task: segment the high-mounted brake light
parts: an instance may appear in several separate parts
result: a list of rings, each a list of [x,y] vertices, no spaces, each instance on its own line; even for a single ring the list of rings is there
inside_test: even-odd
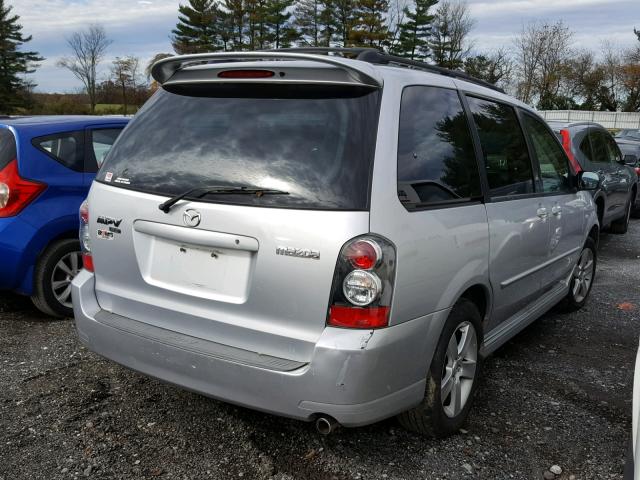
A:
[[[19,174],[17,160],[11,160],[0,173],[0,217],[8,217],[17,215],[43,191],[47,186],[46,184],[22,178]]]
[[[79,234],[83,263],[83,267],[90,272],[94,272],[94,268],[91,250],[89,222],[89,207],[86,199],[81,205],[79,211],[79,217],[80,223]]]
[[[243,70],[230,70],[219,72],[218,75],[219,78],[242,79],[263,78],[267,78],[272,77],[276,74],[272,71],[264,70],[249,70],[245,69]]]
[[[562,145],[576,174],[581,172],[582,168],[579,164],[574,155],[572,151],[571,144],[570,132],[566,129],[562,129],[560,132],[562,139]]]
[[[366,235],[347,242],[342,248],[338,258],[334,275],[331,297],[328,311],[327,324],[335,327],[367,329],[388,327],[395,274],[395,262],[396,256],[395,247],[387,240],[376,235]]]

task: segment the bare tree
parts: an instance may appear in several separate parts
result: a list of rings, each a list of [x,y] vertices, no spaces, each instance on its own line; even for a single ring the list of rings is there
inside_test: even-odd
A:
[[[153,66],[155,63],[163,59],[168,58],[173,56],[173,54],[169,53],[158,53],[151,58],[147,64],[145,68],[145,74],[148,80],[152,79],[151,78],[151,74]]]
[[[517,75],[518,75],[517,95],[519,99],[530,104],[537,100],[540,107],[549,108],[559,95],[566,72],[567,61],[572,56],[571,47],[572,33],[561,20],[553,24],[533,22],[523,28],[521,34],[514,41],[516,52]]]
[[[623,58],[624,60],[621,70],[621,85],[624,93],[625,99],[623,106],[624,111],[640,111],[640,46],[636,46],[626,51]],[[635,32],[640,34],[640,31]]]
[[[104,27],[98,24],[92,24],[87,30],[74,33],[67,39],[67,43],[72,52],[71,56],[60,59],[57,64],[59,67],[68,69],[82,82],[89,98],[92,113],[95,113],[96,97],[96,90],[97,68],[100,62],[101,62],[108,47],[113,42],[107,36]]]
[[[111,70],[113,82],[119,87],[122,95],[123,113],[128,114],[127,89],[135,96],[137,89],[137,81],[139,77],[139,59],[134,56],[123,57],[116,57],[112,64]],[[135,98],[133,100],[135,103]]]
[[[505,87],[509,84],[514,66],[514,62],[509,55],[506,49],[502,48],[490,52],[482,53],[467,57],[464,61],[463,70],[467,73],[475,77],[500,86]]]
[[[602,65],[605,75],[604,85],[608,92],[605,108],[611,111],[616,111],[620,103],[620,99],[624,93],[621,92],[622,82],[622,73],[623,59],[621,53],[622,49],[610,41],[606,40],[602,42],[601,51]]]
[[[445,68],[456,69],[461,68],[464,60],[470,53],[473,46],[468,36],[476,23],[470,14],[468,5],[465,1],[449,0],[443,0],[439,5],[435,14],[435,27],[432,31],[429,47],[432,52],[432,57],[436,64]]]
[[[568,97],[572,98],[576,103],[580,102],[582,109],[595,110],[599,109],[600,102],[599,99],[605,73],[601,67],[597,62],[593,52],[589,50],[576,51],[567,64],[567,68],[566,77],[564,85],[564,94]]]
[[[410,4],[410,0],[390,0],[389,4],[389,8],[387,16],[387,28],[389,32],[389,37],[387,41],[388,50],[392,52],[395,50],[398,44],[400,30],[401,26],[405,21],[406,10]]]

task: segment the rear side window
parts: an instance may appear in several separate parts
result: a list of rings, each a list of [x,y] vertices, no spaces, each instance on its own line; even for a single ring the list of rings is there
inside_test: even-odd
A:
[[[589,136],[591,140],[592,158],[592,162],[603,164],[609,164],[612,160],[606,138],[604,132],[597,130],[591,130]]]
[[[525,140],[513,107],[503,104],[473,97],[467,97],[479,135],[484,158],[488,181],[492,197],[528,194],[534,192],[534,187],[532,167]]]
[[[75,171],[82,172],[84,168],[84,131],[73,131],[33,138],[32,143],[34,146],[54,159],[63,165]]]
[[[13,133],[9,129],[0,127],[0,171],[9,163],[17,158],[16,144],[15,139]]]
[[[526,113],[523,114],[524,126],[528,134],[539,165],[542,184],[543,192],[568,192],[572,190],[570,183],[569,174],[568,160],[562,148],[558,143],[552,134],[541,121]]]
[[[92,173],[97,172],[99,167],[103,162],[118,136],[122,131],[122,127],[117,128],[101,129],[94,129],[89,131],[89,144],[90,148],[85,171]]]
[[[607,148],[609,158],[611,162],[621,162],[622,158],[619,149],[617,145],[613,139],[608,133],[604,133],[604,136]]]
[[[256,86],[246,85],[204,85],[162,88],[143,108],[118,139],[97,176],[98,181],[120,187],[166,196],[177,195],[195,187],[253,187],[278,190],[289,193],[274,195],[208,194],[198,201],[272,207],[336,210],[368,210],[370,183],[378,119],[378,90],[354,87],[301,85]]]
[[[465,113],[456,91],[437,87],[412,86],[404,89],[402,98],[398,147],[398,195],[401,202],[409,210],[426,206],[470,199],[481,196],[480,178],[471,136]]]
[[[582,160],[584,159],[588,162],[593,162],[593,152],[591,147],[591,143],[589,135],[584,132],[580,134],[581,139],[579,140],[579,144],[578,148],[579,152],[578,158]],[[584,163],[582,166],[585,167]],[[578,138],[575,139],[578,141]]]

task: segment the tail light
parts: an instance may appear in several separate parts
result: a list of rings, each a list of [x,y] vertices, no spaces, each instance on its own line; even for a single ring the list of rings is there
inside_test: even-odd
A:
[[[48,185],[23,178],[19,175],[17,160],[13,160],[6,165],[0,172],[0,217],[8,217],[17,215],[43,191]]]
[[[634,169],[637,175],[640,177],[640,167],[635,167]]]
[[[374,235],[367,235],[350,240],[343,246],[338,258],[334,275],[327,322],[329,326],[367,329],[380,328],[388,326],[395,276],[396,254],[395,248],[387,239]]]
[[[581,173],[582,169],[575,157],[572,151],[571,144],[570,134],[569,130],[563,129],[560,132],[562,139],[562,145],[576,174]]]
[[[79,217],[80,223],[79,234],[83,263],[83,267],[90,272],[94,272],[94,268],[91,250],[89,222],[89,206],[86,199],[81,205],[79,211]]]

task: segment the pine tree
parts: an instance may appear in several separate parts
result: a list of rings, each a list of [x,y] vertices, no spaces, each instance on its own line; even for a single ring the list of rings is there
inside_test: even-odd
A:
[[[288,47],[295,38],[296,30],[291,27],[290,22],[291,17],[290,8],[293,4],[293,0],[269,0],[266,6],[265,12],[266,16],[266,23],[269,33],[269,40],[273,48],[279,48]]]
[[[31,36],[24,37],[21,31],[22,27],[18,22],[19,16],[11,14],[12,7],[5,4],[4,0],[0,0],[0,113],[13,113],[16,108],[24,105],[26,90],[33,87],[32,83],[23,80],[20,76],[34,72],[35,63],[43,60],[37,52],[20,50],[21,46],[31,40]]]
[[[319,46],[331,47],[334,38],[338,29],[335,12],[335,4],[334,0],[322,0],[319,18],[319,25],[320,35]]]
[[[387,0],[356,0],[355,7],[355,15],[354,26],[350,34],[349,43],[358,46],[363,46],[380,48],[388,37],[389,33],[386,23],[385,17],[388,12],[389,5]]]
[[[179,54],[196,53],[202,53],[211,51],[220,50],[223,46],[218,31],[219,11],[215,0],[189,0],[187,5],[179,5],[179,19],[178,23],[173,31],[172,43],[174,50]]]
[[[332,0],[334,5],[334,14],[337,31],[337,39],[341,46],[345,47],[349,44],[349,40],[354,23],[354,0]]]
[[[432,53],[432,60],[439,66],[451,69],[455,69],[461,66],[463,62],[453,62],[451,59],[452,55],[457,55],[456,48],[452,40],[448,22],[444,21],[440,21],[436,25],[432,39],[429,41],[428,46]]]
[[[397,48],[394,53],[412,59],[423,59],[429,56],[429,51],[428,42],[431,32],[432,24],[435,17],[434,15],[429,14],[429,9],[437,4],[438,0],[416,0],[415,5],[415,11],[411,11],[407,6],[403,10],[406,18],[405,22],[400,26],[399,39]]]
[[[464,2],[448,0],[441,0],[435,15],[435,27],[432,31],[428,46],[431,51],[432,60],[439,66],[450,69],[459,69],[463,67],[464,58],[468,55],[470,48],[468,40],[468,36],[474,25],[474,21],[470,16],[468,4]]]
[[[321,0],[299,0],[295,8],[294,13],[296,20],[296,27],[300,33],[301,39],[303,44],[314,47],[319,46],[320,30]]]
[[[245,49],[245,26],[247,18],[246,3],[242,0],[224,0],[224,5],[226,12],[226,19],[225,26],[229,36],[231,49],[236,51]]]

